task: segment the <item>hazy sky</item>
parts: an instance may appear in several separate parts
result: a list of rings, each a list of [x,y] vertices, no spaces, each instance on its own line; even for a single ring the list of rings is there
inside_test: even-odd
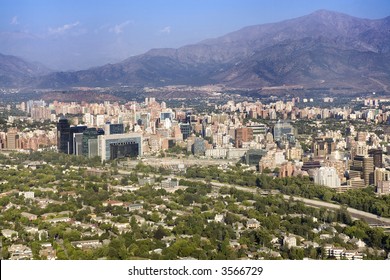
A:
[[[0,0],[0,53],[15,55],[31,61],[38,61],[53,69],[61,70],[82,69],[120,61],[131,56],[143,53],[152,48],[170,47],[174,48],[193,43],[209,38],[217,37],[249,25],[276,22],[305,15],[320,9],[336,11],[363,18],[376,19],[383,18],[390,15],[390,0],[234,0],[96,0]]]

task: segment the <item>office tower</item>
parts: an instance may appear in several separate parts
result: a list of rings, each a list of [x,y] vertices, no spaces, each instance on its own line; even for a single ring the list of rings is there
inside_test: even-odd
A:
[[[192,146],[192,153],[195,155],[204,155],[205,153],[206,148],[204,139],[200,138],[195,138],[194,144]]]
[[[142,155],[142,135],[137,133],[130,133],[126,134],[102,135],[98,135],[98,153],[100,156],[102,161],[107,160],[111,160],[119,158],[128,157],[134,158]]]
[[[183,136],[183,140],[185,140],[190,136],[192,132],[192,128],[190,124],[188,123],[180,123],[180,127],[181,133]]]
[[[104,132],[105,135],[118,134],[123,134],[124,132],[124,126],[121,122],[121,124],[112,124],[108,122],[108,123],[105,124],[105,128]]]
[[[74,133],[73,136],[73,154],[78,155],[82,155],[82,143],[83,133]]]
[[[274,136],[274,140],[277,141],[281,141],[283,136],[284,135],[291,134],[295,135],[295,130],[293,126],[289,123],[288,122],[284,122],[278,121],[275,125],[273,129]]]
[[[93,157],[98,155],[98,149],[97,140],[98,136],[97,129],[95,128],[88,128],[83,132],[82,141],[82,155],[89,157]]]
[[[63,118],[62,118],[58,121],[57,126],[57,148],[59,152],[65,153],[69,154],[70,134],[70,125],[67,119]]]
[[[77,126],[72,126],[70,127],[69,140],[69,154],[75,154],[74,149],[74,134],[81,133],[83,133],[87,128],[87,126],[81,125]]]
[[[71,127],[68,120],[64,118],[62,118],[58,121],[57,126],[57,147],[59,152],[61,152],[69,154],[73,154],[74,152],[74,134],[79,133],[81,133],[88,127],[84,126],[73,126]]]

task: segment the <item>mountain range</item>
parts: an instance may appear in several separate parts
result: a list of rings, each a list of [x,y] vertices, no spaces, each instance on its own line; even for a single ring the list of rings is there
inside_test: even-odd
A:
[[[188,45],[175,49],[153,49],[141,55],[131,57],[119,63],[111,64],[80,71],[68,72],[49,72],[45,68],[25,62],[15,57],[0,55],[0,86],[4,87],[29,85],[38,88],[65,88],[75,86],[145,86],[222,84],[228,87],[241,88],[257,88],[287,85],[295,85],[305,87],[342,87],[360,90],[390,91],[390,16],[383,19],[373,20],[358,18],[335,12],[320,10],[306,16],[274,23],[250,26],[214,39],[208,39],[193,45]]]
[[[52,71],[43,65],[39,63],[35,62],[28,62],[18,57],[9,55],[5,55],[0,53],[0,87],[18,87],[36,83],[37,79],[48,74],[52,72]]]

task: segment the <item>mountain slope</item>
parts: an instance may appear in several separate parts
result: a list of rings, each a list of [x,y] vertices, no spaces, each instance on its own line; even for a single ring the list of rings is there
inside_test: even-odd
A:
[[[15,56],[7,55],[0,54],[0,86],[7,87],[16,87],[33,81],[33,78],[36,77],[48,74],[50,70],[44,66],[38,63],[31,63],[24,60]]]
[[[154,49],[142,55],[129,58],[121,62],[76,72],[58,72],[39,78],[36,82],[36,86],[44,88],[59,88],[71,86],[113,86],[124,85],[155,86],[181,84],[195,85],[214,84],[223,84],[234,87],[253,88],[294,84],[308,87],[317,86],[334,86],[370,90],[383,90],[390,86],[390,17],[378,20],[361,19],[338,13],[321,10],[306,16],[280,22],[246,27],[242,29],[217,38],[205,40],[196,44],[184,46],[177,49]]]

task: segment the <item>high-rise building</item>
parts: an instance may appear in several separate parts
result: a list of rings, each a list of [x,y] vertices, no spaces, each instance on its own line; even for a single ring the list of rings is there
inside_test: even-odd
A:
[[[382,182],[378,182],[377,191],[377,193],[383,195],[381,194],[386,195],[390,194],[390,181],[380,181]]]
[[[374,172],[374,182],[375,186],[378,186],[379,182],[386,181],[390,181],[390,171],[384,168],[376,168]]]
[[[15,149],[19,149],[20,148],[19,141],[19,136],[16,128],[12,128],[14,129],[9,129],[9,131],[7,133],[7,149],[11,149],[11,150]]]
[[[356,145],[356,155],[363,156],[369,155],[368,154],[368,147],[366,143],[367,142],[359,141],[358,141]]]
[[[89,157],[93,157],[98,155],[98,149],[97,140],[98,136],[97,129],[95,128],[88,128],[83,132],[82,141],[82,154],[85,156]]]
[[[284,122],[278,121],[275,125],[273,129],[273,134],[275,142],[276,141],[281,141],[283,136],[284,135],[291,134],[295,135],[295,130],[293,126],[288,122]]]
[[[365,156],[363,160],[363,178],[365,182],[366,185],[373,185],[374,183],[374,159],[371,157]]]
[[[63,118],[62,118],[58,121],[57,126],[57,148],[59,152],[65,153],[69,154],[70,136],[70,125],[67,119]]]
[[[382,150],[380,149],[370,149],[368,152],[369,155],[373,157],[374,165],[377,168],[382,168],[383,165],[382,160]]]
[[[183,138],[183,140],[185,140],[190,136],[192,132],[192,128],[191,124],[187,123],[180,123],[180,128]]]
[[[366,141],[368,134],[367,132],[358,131],[357,133],[356,140],[362,142],[366,142]]]
[[[151,116],[150,118],[150,113],[141,113],[139,119],[137,121],[138,125],[145,127],[143,128],[145,129],[149,127],[150,126],[150,122]]]
[[[4,134],[0,133],[0,150],[5,149],[6,147],[6,141],[5,132]]]
[[[74,149],[74,134],[81,133],[83,133],[87,128],[88,127],[83,125],[79,125],[77,126],[72,126],[70,127],[69,142],[70,143],[69,146],[70,148],[68,153],[71,154],[75,154]]]
[[[74,134],[79,133],[81,133],[88,127],[84,126],[70,126],[69,122],[66,118],[62,118],[58,121],[57,126],[57,147],[59,152],[61,152],[69,154],[73,154],[74,152]]]
[[[160,121],[162,122],[166,119],[170,119],[172,122],[173,118],[173,112],[161,112],[160,115]]]
[[[326,139],[321,138],[317,138],[313,141],[312,150],[315,158],[316,157],[325,157],[329,155],[334,151],[335,151],[336,147],[335,143],[332,138],[324,138]]]
[[[112,160],[118,158],[129,157],[133,158],[142,155],[142,135],[137,133],[130,133],[126,134],[102,135],[98,135],[98,153],[100,156],[102,161],[107,160]]]
[[[106,123],[105,126],[105,135],[119,134],[123,134],[124,132],[124,126],[121,122],[121,124],[116,124]]]
[[[266,125],[264,124],[257,123],[254,123],[247,125],[247,127],[252,129],[253,133],[253,135],[265,135],[267,133],[268,129]]]
[[[83,133],[74,133],[73,136],[73,154],[78,155],[82,155],[82,143]]]
[[[244,128],[237,128],[235,132],[235,147],[237,148],[241,148],[243,144],[243,142],[249,142],[253,140],[253,131],[252,129],[247,127],[242,127]]]
[[[335,168],[333,167],[320,167],[319,169],[315,169],[314,174],[314,182],[317,184],[327,186],[333,188],[341,187],[340,186],[341,184],[340,179]]]
[[[205,140],[201,138],[195,138],[194,143],[192,146],[192,151],[194,155],[204,155],[205,153],[206,148],[205,144]]]
[[[266,150],[254,149],[249,149],[245,154],[245,163],[249,165],[259,165],[260,160],[265,156],[267,155],[267,151]]]

